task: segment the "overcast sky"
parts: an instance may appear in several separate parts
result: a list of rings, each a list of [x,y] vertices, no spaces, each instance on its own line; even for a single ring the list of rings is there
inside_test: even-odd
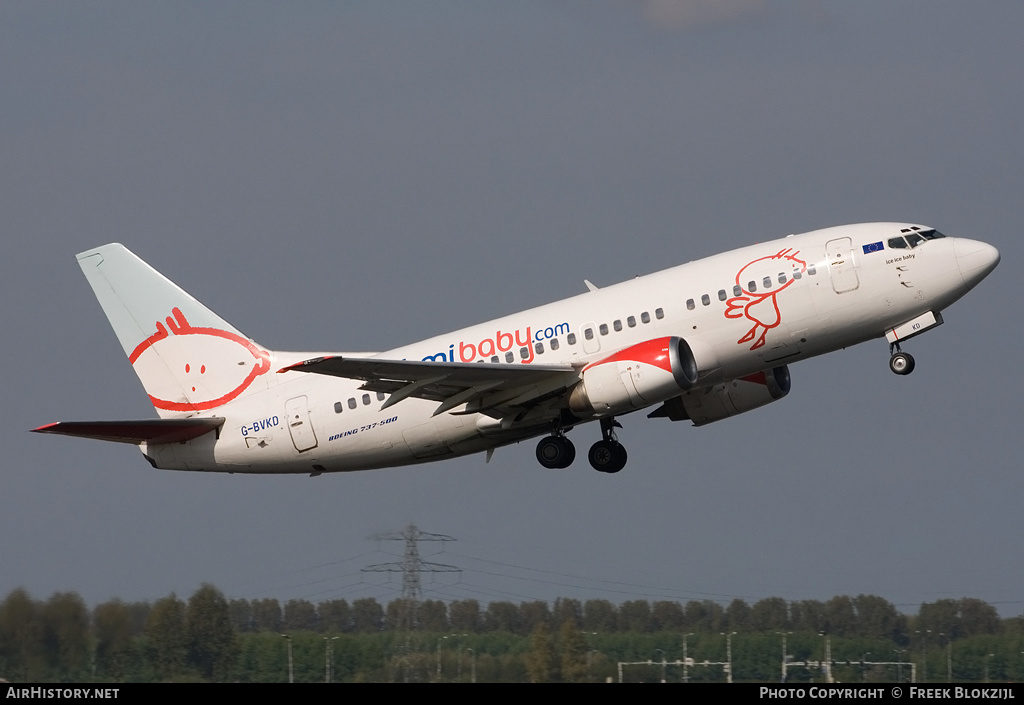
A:
[[[462,567],[461,575],[424,576],[424,596],[448,600],[611,599],[826,599],[837,594],[877,593],[912,614],[923,601],[970,596],[989,601],[1006,617],[1024,612],[1021,326],[1021,194],[1024,183],[1024,3],[637,0],[633,2],[0,3],[0,211],[4,236],[0,306],[5,384],[0,482],[0,598],[21,585],[38,598],[73,589],[89,601],[154,599],[212,582],[232,598],[392,599],[401,593],[401,577],[360,573],[365,565],[399,559],[402,545],[367,538],[413,523],[459,541],[420,546],[424,559]],[[747,244],[832,225],[874,219],[919,222],[998,246],[1003,264],[973,292],[943,314],[947,324],[907,344],[918,370],[904,379],[889,372],[884,339],[794,365],[792,394],[773,406],[702,428],[634,414],[621,418],[630,464],[615,477],[595,473],[582,456],[569,471],[541,469],[531,441],[483,455],[409,468],[320,476],[252,476],[156,471],[130,446],[30,434],[26,430],[56,420],[147,418],[155,415],[77,265],[74,253],[112,240],[124,243],[260,344],[290,350],[382,350],[582,292],[584,277],[601,286]],[[593,423],[571,433],[584,451],[600,432]]]

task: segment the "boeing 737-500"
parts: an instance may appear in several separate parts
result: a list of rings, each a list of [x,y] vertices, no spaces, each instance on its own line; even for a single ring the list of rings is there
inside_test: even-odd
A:
[[[884,336],[889,345],[889,368],[898,375],[910,374],[915,360],[900,345],[943,322],[942,312],[985,278],[999,264],[999,251],[982,241],[945,236],[931,227],[905,223],[869,223],[827,228],[735,250],[603,288],[588,283],[587,293],[380,353],[300,353],[268,350],[243,334],[118,243],[79,253],[77,259],[160,419],[53,423],[34,431],[137,444],[154,468],[249,473],[328,473],[398,466],[483,452],[538,436],[536,459],[547,468],[568,468],[577,453],[566,433],[597,420],[601,437],[589,449],[589,463],[600,472],[617,473],[626,464],[626,451],[616,436],[617,416],[650,408],[649,417],[706,425],[775,402],[790,393],[789,364]]]

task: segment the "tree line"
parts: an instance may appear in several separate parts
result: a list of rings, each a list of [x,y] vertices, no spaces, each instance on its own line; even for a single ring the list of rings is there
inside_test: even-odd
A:
[[[44,600],[33,599],[24,589],[13,590],[0,605],[0,676],[13,682],[152,681],[192,680],[257,682],[286,680],[287,651],[291,650],[295,680],[378,681],[404,680],[591,681],[617,677],[618,662],[639,662],[630,673],[630,679],[722,680],[728,639],[731,643],[734,680],[780,680],[782,637],[787,637],[787,657],[796,663],[821,660],[824,634],[830,639],[833,659],[860,679],[895,680],[901,671],[868,663],[913,662],[920,678],[938,679],[954,669],[953,680],[1024,676],[1024,617],[1001,619],[994,607],[976,598],[944,599],[922,604],[916,615],[903,615],[888,601],[875,595],[837,596],[826,601],[767,598],[750,604],[738,598],[724,606],[714,601],[631,600],[616,604],[604,599],[480,603],[474,600],[408,602],[398,598],[383,605],[373,598],[323,600],[227,599],[214,585],[204,584],[186,601],[173,594],[152,602],[106,601],[90,609],[76,592],[59,592]],[[814,667],[792,667],[789,680],[815,679]],[[683,648],[694,665],[681,672]]]

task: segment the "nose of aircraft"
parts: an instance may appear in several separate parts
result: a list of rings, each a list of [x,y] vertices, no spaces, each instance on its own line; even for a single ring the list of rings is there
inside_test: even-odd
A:
[[[984,242],[961,238],[957,238],[954,247],[954,252],[960,272],[967,287],[973,287],[989,274],[996,267],[1000,260],[1000,253],[996,248]]]

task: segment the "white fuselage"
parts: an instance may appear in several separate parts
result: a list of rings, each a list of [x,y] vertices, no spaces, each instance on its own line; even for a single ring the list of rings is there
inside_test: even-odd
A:
[[[377,354],[384,359],[466,363],[571,364],[580,369],[629,346],[666,335],[685,338],[700,363],[700,385],[707,387],[879,337],[929,312],[937,314],[962,296],[992,269],[994,248],[976,241],[944,236],[901,249],[884,245],[912,226],[895,223],[872,223],[824,229],[751,246],[682,265]],[[359,470],[416,463],[479,452],[548,432],[557,398],[510,424],[484,414],[434,413],[438,402],[410,397],[381,411],[385,394],[360,390],[362,381],[292,371],[266,375],[265,387],[203,414],[227,419],[221,430],[185,443],[142,446],[155,467],[236,472],[326,472]],[[308,353],[271,353],[273,371],[312,356]]]

